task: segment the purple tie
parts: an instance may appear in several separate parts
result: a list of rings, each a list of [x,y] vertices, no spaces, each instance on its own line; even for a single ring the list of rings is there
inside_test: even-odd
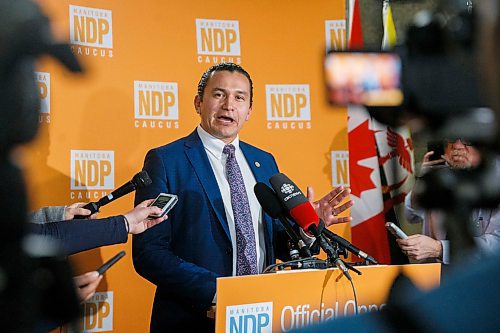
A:
[[[250,207],[245,186],[242,175],[235,156],[235,147],[230,144],[224,147],[223,153],[227,155],[226,169],[229,186],[235,224],[237,253],[236,268],[236,275],[243,275],[258,274],[255,235],[251,216]]]

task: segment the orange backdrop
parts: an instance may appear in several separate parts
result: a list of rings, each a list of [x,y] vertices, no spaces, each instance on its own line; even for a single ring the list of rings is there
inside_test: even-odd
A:
[[[141,169],[145,154],[150,148],[165,144],[191,132],[200,120],[192,107],[199,77],[210,66],[221,61],[231,61],[242,64],[252,76],[254,84],[254,112],[241,133],[242,139],[274,154],[281,169],[305,191],[307,185],[313,185],[317,198],[330,190],[333,184],[348,184],[347,159],[338,159],[332,174],[331,151],[347,151],[346,109],[334,109],[326,104],[323,80],[323,57],[327,48],[343,48],[345,44],[345,3],[339,0],[293,1],[274,0],[240,1],[221,0],[216,3],[194,0],[188,3],[177,1],[79,1],[39,0],[40,5],[51,19],[54,32],[61,39],[70,40],[72,49],[86,69],[85,75],[71,75],[51,60],[43,59],[39,62],[37,76],[42,100],[41,127],[37,140],[25,149],[26,172],[32,210],[43,206],[95,201],[127,181]],[[74,256],[76,274],[91,271],[119,251],[124,250],[129,254],[107,272],[96,296],[85,305],[88,315],[83,328],[89,331],[148,332],[154,286],[136,274],[131,261],[131,241],[125,244],[90,251]],[[133,194],[107,205],[101,210],[100,217],[123,213],[132,208]],[[349,239],[351,229],[344,225],[333,230]]]

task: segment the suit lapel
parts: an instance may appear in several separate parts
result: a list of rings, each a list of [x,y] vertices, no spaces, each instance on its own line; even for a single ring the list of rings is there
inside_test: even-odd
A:
[[[261,182],[269,185],[269,174],[265,170],[266,168],[261,167],[263,162],[261,161],[248,144],[240,141],[240,149],[241,149],[257,182]]]
[[[188,136],[185,145],[185,153],[192,166],[195,171],[200,182],[201,183],[205,193],[209,200],[223,228],[227,235],[228,239],[231,239],[229,229],[222,198],[216,179],[209,161],[204,147],[196,131],[196,130]]]

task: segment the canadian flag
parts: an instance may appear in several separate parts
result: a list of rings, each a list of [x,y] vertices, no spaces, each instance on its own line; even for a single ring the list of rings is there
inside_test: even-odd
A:
[[[394,250],[392,257],[390,243],[393,242],[386,230],[385,225],[388,214],[393,213],[390,221],[399,224],[394,210],[395,206],[404,202],[404,198],[411,188],[413,181],[413,148],[408,129],[402,128],[396,131],[372,119],[364,107],[350,106],[348,110],[349,171],[351,194],[354,205],[351,209],[352,223],[351,221],[352,243],[376,258],[379,262],[387,264],[394,263]]]
[[[363,45],[363,38],[361,17],[360,13],[359,4],[359,0],[349,0],[349,25],[348,48],[352,50],[362,49]]]

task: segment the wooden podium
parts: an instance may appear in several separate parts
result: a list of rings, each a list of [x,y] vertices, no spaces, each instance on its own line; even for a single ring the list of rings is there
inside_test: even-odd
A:
[[[308,325],[353,315],[355,307],[353,291],[350,282],[335,268],[325,270],[295,270],[276,273],[250,276],[218,278],[217,286],[216,332],[239,333],[260,333],[285,332]],[[384,307],[389,289],[399,272],[404,272],[419,288],[428,289],[439,286],[441,271],[441,264],[416,264],[412,265],[390,266],[385,265],[358,267],[362,275],[351,272],[357,296],[359,314],[378,310]]]

